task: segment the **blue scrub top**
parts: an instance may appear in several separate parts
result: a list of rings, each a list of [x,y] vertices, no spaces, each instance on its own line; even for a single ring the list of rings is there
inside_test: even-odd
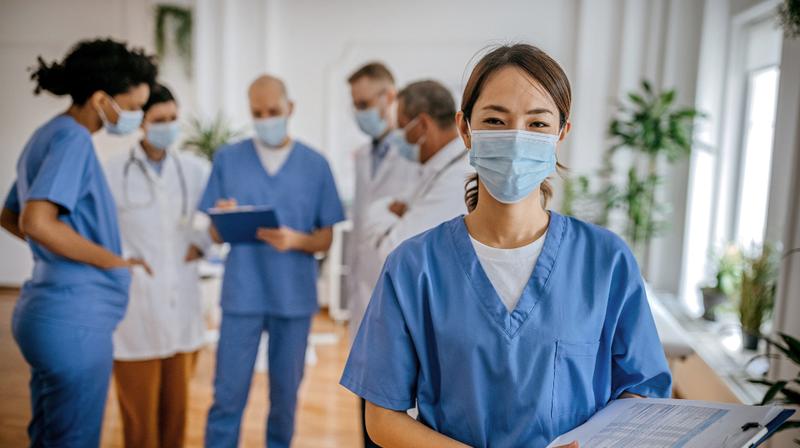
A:
[[[6,198],[5,207],[19,214],[29,200],[48,200],[60,208],[59,219],[85,238],[117,254],[121,255],[121,245],[115,204],[96,154],[89,131],[68,115],[59,115],[37,129],[24,148],[17,165],[17,179]],[[86,264],[73,261],[56,254],[34,241],[27,239],[35,260],[32,277],[23,287],[16,312],[65,321],[75,324],[101,328],[113,328],[123,316],[127,303],[130,274],[127,268],[104,270]]]
[[[208,183],[198,208],[206,213],[220,199],[235,198],[239,205],[270,206],[276,210],[281,225],[306,233],[322,228],[330,227],[344,219],[344,212],[329,165],[323,156],[303,143],[295,141],[290,153],[278,172],[273,175],[268,174],[262,164],[251,138],[230,145],[217,151]],[[317,279],[317,263],[313,254],[301,251],[279,252],[266,243],[248,244],[233,244],[226,260],[222,290],[221,305],[224,312],[244,314],[268,314],[287,317],[309,316],[318,310],[316,285]]]
[[[418,405],[420,422],[443,434],[475,447],[544,447],[557,436],[577,426],[625,391],[650,397],[669,397],[672,380],[645,294],[643,282],[636,261],[624,243],[614,233],[550,211],[550,222],[544,245],[530,279],[515,310],[509,314],[477,259],[462,216],[444,223],[401,244],[387,260],[348,359],[341,384],[377,406],[400,411]]]

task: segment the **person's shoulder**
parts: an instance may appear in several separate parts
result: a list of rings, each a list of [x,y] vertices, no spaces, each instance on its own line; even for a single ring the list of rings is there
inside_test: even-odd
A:
[[[294,140],[292,151],[298,151],[305,164],[311,164],[320,168],[329,169],[329,163],[326,157],[319,150],[300,140]]]
[[[424,265],[428,259],[441,256],[443,250],[442,246],[453,233],[459,225],[464,225],[459,221],[463,221],[463,216],[459,216],[446,221],[407,239],[398,245],[389,255],[386,262],[387,268],[396,269],[410,269],[415,273]]]
[[[62,142],[67,142],[72,146],[80,147],[89,150],[93,150],[92,136],[88,129],[75,121],[72,117],[65,115],[58,115],[43,125],[36,131],[36,135],[43,137],[49,140],[56,140]]]
[[[182,164],[193,169],[199,169],[208,168],[210,162],[204,157],[202,157],[193,152],[189,150],[179,150],[175,152],[175,156],[179,161]]]
[[[564,231],[567,232],[569,238],[576,241],[581,239],[600,252],[602,256],[610,261],[618,260],[622,259],[629,263],[636,263],[635,258],[626,242],[616,233],[602,226],[579,219],[571,216],[559,215],[551,212],[563,222]]]
[[[227,143],[219,147],[214,153],[213,159],[215,163],[235,158],[240,157],[247,151],[251,150],[253,146],[252,138],[245,138],[243,139]]]
[[[124,165],[127,163],[130,158],[130,151],[122,151],[105,159],[102,163],[105,170],[110,173],[118,171],[120,172],[124,169]]]

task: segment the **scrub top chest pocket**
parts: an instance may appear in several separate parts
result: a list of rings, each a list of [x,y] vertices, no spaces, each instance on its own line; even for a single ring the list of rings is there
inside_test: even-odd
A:
[[[609,385],[598,384],[598,366],[601,362],[599,353],[600,345],[599,341],[593,342],[573,342],[561,340],[555,340],[554,381],[553,396],[551,416],[556,429],[556,433],[563,433],[583,423],[598,410],[597,393],[597,388],[608,388]],[[609,358],[605,363],[610,364]]]

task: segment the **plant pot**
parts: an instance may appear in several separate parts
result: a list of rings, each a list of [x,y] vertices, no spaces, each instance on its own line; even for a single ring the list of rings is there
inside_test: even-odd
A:
[[[716,315],[715,310],[718,306],[726,301],[727,297],[723,292],[716,288],[706,287],[701,289],[703,300],[704,310],[703,319],[710,321],[716,321]]]
[[[748,350],[753,351],[757,350],[759,341],[760,339],[760,335],[754,334],[747,330],[742,330],[742,346],[744,350]]]

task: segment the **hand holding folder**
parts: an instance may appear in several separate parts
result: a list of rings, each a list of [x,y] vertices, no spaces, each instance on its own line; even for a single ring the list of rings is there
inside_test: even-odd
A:
[[[209,211],[209,216],[213,224],[223,241],[232,244],[253,243],[264,244],[257,238],[258,228],[280,228],[280,222],[277,213],[273,208],[266,206],[239,206],[231,208],[214,208]]]

